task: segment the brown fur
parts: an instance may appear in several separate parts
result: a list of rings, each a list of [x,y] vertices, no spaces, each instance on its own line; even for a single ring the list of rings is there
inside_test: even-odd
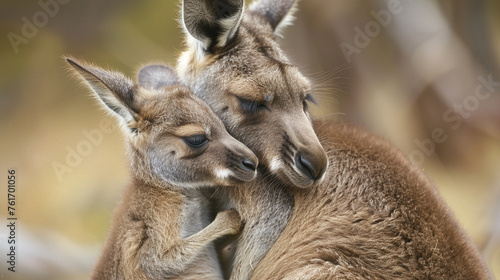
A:
[[[133,178],[133,182],[125,191],[120,204],[114,214],[114,220],[103,252],[92,274],[92,279],[223,279],[212,242],[225,235],[234,235],[240,231],[241,219],[237,211],[231,209],[219,213],[211,223],[208,200],[202,187],[229,186],[253,179],[256,175],[257,158],[248,148],[229,135],[220,121],[203,102],[195,97],[186,87],[179,85],[173,69],[160,65],[145,66],[139,73],[139,86],[118,72],[112,72],[68,58],[75,74],[85,81],[109,110],[114,113],[122,123],[127,140]],[[208,140],[195,141],[201,135]]]
[[[432,279],[490,279],[488,271],[476,247],[463,231],[429,180],[393,147],[381,140],[355,128],[328,124],[317,131],[328,154],[329,167],[324,180],[318,179],[309,185],[301,180],[301,175],[289,158],[303,149],[310,149],[313,161],[320,166],[323,151],[313,130],[303,99],[310,90],[309,82],[288,60],[275,41],[279,27],[287,24],[295,0],[272,1],[262,0],[252,6],[243,17],[241,22],[234,20],[231,28],[240,27],[235,35],[227,40],[225,45],[215,44],[223,34],[216,28],[203,34],[198,27],[206,22],[196,23],[196,11],[184,8],[184,13],[190,13],[191,21],[183,24],[188,34],[188,50],[180,57],[178,68],[182,80],[193,89],[194,93],[205,101],[221,119],[229,132],[255,152],[261,163],[255,188],[235,188],[221,192],[220,200],[239,210],[247,225],[238,239],[231,279]],[[245,112],[236,95],[261,102],[269,109],[251,113]],[[224,24],[228,27],[227,17],[214,17],[211,27],[223,26],[218,21],[226,20]],[[191,5],[209,5],[203,0],[183,0]],[[263,102],[262,96],[269,96],[269,101]],[[272,220],[278,214],[282,219]],[[237,2],[226,0],[233,5]]]
[[[305,190],[295,189],[294,194],[295,207],[291,219],[277,241],[253,273],[250,279],[492,279],[476,247],[459,225],[454,216],[428,178],[389,143],[358,128],[348,125],[330,124],[316,125],[318,135],[329,156],[330,166],[324,182],[315,187]]]

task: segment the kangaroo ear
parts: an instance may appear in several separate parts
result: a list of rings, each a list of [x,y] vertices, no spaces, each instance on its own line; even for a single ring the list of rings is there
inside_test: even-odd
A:
[[[66,57],[67,62],[72,66],[77,76],[83,79],[90,88],[94,91],[96,95],[104,104],[106,108],[117,114],[124,119],[127,123],[136,120],[137,113],[138,111],[135,105],[136,104],[133,93],[134,85],[132,81],[121,73],[108,71],[84,62],[81,62],[73,58]]]
[[[182,20],[185,31],[200,43],[204,51],[213,52],[214,47],[223,47],[236,37],[238,29],[240,25],[244,9],[244,0],[183,0],[182,5]]]
[[[257,14],[267,19],[274,31],[276,35],[281,36],[283,29],[288,26],[292,24],[294,19],[294,13],[296,10],[296,0],[283,0],[279,1],[273,0],[261,0],[253,3],[250,7],[249,11],[254,14]]]
[[[145,66],[141,68],[138,74],[138,79],[139,85],[146,89],[153,90],[157,90],[164,87],[174,85],[179,83],[178,77],[174,69],[168,66],[160,64],[151,64]]]

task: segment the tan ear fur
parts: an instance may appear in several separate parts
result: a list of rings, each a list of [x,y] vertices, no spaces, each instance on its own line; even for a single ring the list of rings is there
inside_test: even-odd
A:
[[[274,31],[276,35],[281,37],[285,28],[293,24],[295,17],[294,15],[297,10],[298,1],[294,0],[285,0],[281,1],[269,0],[257,0],[252,3],[249,9],[249,13],[257,14],[266,19],[269,23]]]
[[[134,85],[132,81],[119,72],[109,71],[105,70],[90,63],[78,60],[68,56],[65,59],[71,67],[71,71],[89,87],[107,109],[124,119],[126,123],[136,120],[136,116],[138,109],[133,94]]]

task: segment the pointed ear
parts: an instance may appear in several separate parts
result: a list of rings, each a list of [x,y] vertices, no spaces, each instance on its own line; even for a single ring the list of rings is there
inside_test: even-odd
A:
[[[150,64],[142,67],[138,74],[138,79],[139,85],[146,89],[153,90],[157,90],[164,87],[179,84],[179,80],[177,75],[174,69],[168,66],[160,64]]]
[[[281,36],[283,29],[288,26],[292,24],[294,19],[294,14],[296,10],[297,2],[296,0],[282,0],[278,1],[274,0],[258,0],[252,4],[249,9],[250,13],[257,14],[267,19],[270,24],[276,35]]]
[[[198,41],[204,51],[213,52],[214,47],[224,47],[235,38],[242,19],[244,8],[244,0],[183,0],[182,5],[182,21],[185,31],[191,36]]]
[[[106,108],[117,114],[124,119],[127,123],[133,120],[136,120],[138,109],[135,102],[133,93],[134,85],[132,81],[121,73],[108,71],[92,65],[88,63],[82,62],[70,57],[66,57],[66,61],[71,65],[74,71],[95,93],[98,98],[102,101]]]

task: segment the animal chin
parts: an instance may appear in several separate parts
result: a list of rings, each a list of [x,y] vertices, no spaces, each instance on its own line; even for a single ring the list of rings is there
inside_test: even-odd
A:
[[[257,171],[252,172],[248,171],[236,171],[232,173],[230,177],[235,180],[244,182],[253,180],[256,176],[257,175]]]
[[[294,186],[301,188],[306,188],[310,187],[315,183],[314,180],[313,180],[306,176],[304,176],[293,169],[289,171],[289,172],[287,175],[288,178]]]
[[[293,185],[300,188],[307,188],[311,186],[315,183],[312,179],[304,175],[299,171],[294,168],[294,163],[293,159],[289,158],[284,158],[283,160],[278,157],[273,157],[270,161],[268,166],[269,166],[268,170],[272,173],[276,175],[286,182],[287,181]]]
[[[271,167],[268,169],[273,171],[271,172],[283,180],[283,182],[287,182],[292,185],[299,188],[307,188],[311,186],[315,183],[315,181],[306,176],[303,175],[292,167],[288,165],[280,165],[280,167],[276,169],[271,169]]]

